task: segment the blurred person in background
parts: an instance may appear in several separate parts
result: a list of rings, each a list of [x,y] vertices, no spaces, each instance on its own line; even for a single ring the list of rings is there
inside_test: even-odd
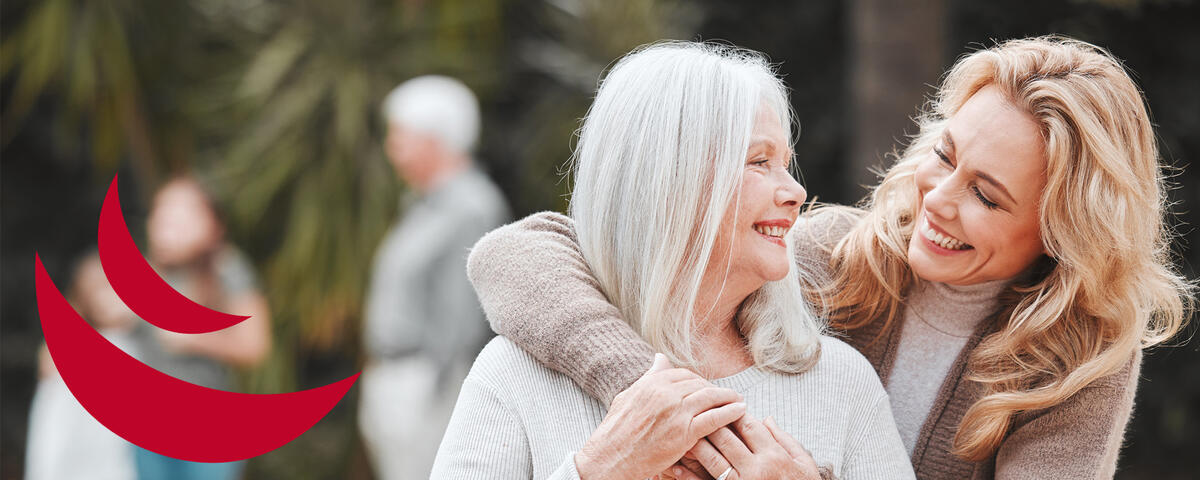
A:
[[[412,191],[402,201],[403,217],[388,231],[376,254],[366,301],[364,336],[367,360],[363,375],[359,423],[377,474],[382,479],[427,478],[462,381],[471,362],[491,335],[465,271],[468,250],[483,234],[509,220],[508,208],[498,188],[474,166],[471,152],[480,131],[480,112],[475,96],[462,82],[443,76],[421,76],[401,84],[386,97],[383,106],[388,128],[385,151],[398,176]]]
[[[72,480],[86,478],[96,480],[132,480],[136,478],[132,445],[110,431],[91,416],[73,396],[58,373],[44,343],[38,354],[38,382],[31,407],[26,456],[25,480]],[[71,305],[109,341],[128,354],[139,356],[132,346],[131,334],[137,318],[120,299],[110,286],[101,267],[98,254],[93,250],[76,265],[68,293]]]
[[[134,332],[135,343],[146,363],[162,372],[192,383],[221,390],[233,390],[233,368],[247,368],[259,365],[267,355],[271,347],[268,303],[257,287],[253,267],[241,252],[225,241],[225,230],[213,200],[197,180],[189,177],[180,177],[167,182],[155,193],[147,225],[149,256],[158,271],[172,287],[192,300],[209,308],[251,317],[233,326],[215,332],[200,334],[180,334],[160,329],[145,322],[138,322]],[[137,447],[135,454],[138,475],[141,480],[223,480],[236,478],[240,473],[243,462],[211,463],[191,462],[174,459]]]

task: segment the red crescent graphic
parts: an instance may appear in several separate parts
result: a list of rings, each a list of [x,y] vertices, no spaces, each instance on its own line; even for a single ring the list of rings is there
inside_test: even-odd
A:
[[[37,299],[45,340],[55,365],[72,394],[93,417],[119,436],[146,449],[177,459],[204,462],[225,462],[245,459],[271,451],[299,436],[327,414],[355,382],[359,374],[322,387],[292,393],[259,395],[228,392],[195,385],[164,374],[140,362],[111,344],[82,319],[66,301],[46,272],[39,257],[35,254]]]
[[[114,176],[103,203],[98,232],[98,251],[103,269],[113,289],[127,306],[137,315],[155,326],[178,333],[205,333],[223,329],[240,322],[249,317],[228,314],[207,308],[192,301],[169,286],[148,264],[131,237],[123,217],[118,196],[118,178]]]

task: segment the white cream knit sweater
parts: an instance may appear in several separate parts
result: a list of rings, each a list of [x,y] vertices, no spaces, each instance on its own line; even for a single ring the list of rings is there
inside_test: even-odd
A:
[[[571,479],[578,478],[573,457],[604,418],[607,409],[564,375],[548,369],[504,337],[497,337],[481,352],[464,384],[448,428],[439,448],[431,479]],[[871,365],[856,350],[839,340],[824,337],[820,359],[814,368],[802,374],[785,375],[752,368],[712,382],[743,394],[750,413],[757,418],[770,417],[809,449],[818,464],[829,465],[840,480],[914,478],[909,460],[894,423],[886,394]]]

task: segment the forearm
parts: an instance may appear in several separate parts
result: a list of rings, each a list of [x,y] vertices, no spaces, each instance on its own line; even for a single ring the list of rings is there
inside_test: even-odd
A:
[[[491,232],[475,245],[468,261],[468,274],[492,328],[526,350],[546,366],[568,375],[591,395],[607,404],[646,370],[653,358],[653,351],[621,317],[619,312],[604,296],[579,251],[571,220],[559,214],[540,213]]]
[[[247,294],[230,303],[229,311],[234,311],[251,317],[235,325],[219,331],[201,334],[179,334],[171,332],[160,332],[166,346],[181,352],[205,356],[235,367],[253,367],[262,362],[269,352],[271,344],[269,321],[269,315],[265,300],[259,294]]]

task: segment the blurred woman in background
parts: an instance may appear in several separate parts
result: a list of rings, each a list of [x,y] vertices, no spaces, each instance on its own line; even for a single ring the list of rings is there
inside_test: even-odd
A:
[[[1008,41],[961,58],[948,72],[931,105],[918,119],[920,130],[861,208],[822,207],[811,210],[790,233],[808,296],[837,329],[870,360],[886,386],[899,428],[918,478],[1111,478],[1137,385],[1142,349],[1166,341],[1178,331],[1191,304],[1192,286],[1172,267],[1163,175],[1152,127],[1142,96],[1118,60],[1097,46],[1057,36]],[[469,271],[494,328],[548,366],[565,374],[605,403],[639,377],[653,350],[621,320],[626,310],[613,308],[591,278],[605,274],[587,269],[568,223],[560,232],[537,227],[553,215],[540,214],[489,234],[473,250]],[[554,301],[554,309],[528,308]]]
[[[187,176],[167,181],[154,195],[147,225],[149,256],[156,269],[171,286],[192,300],[213,309],[251,316],[245,320],[226,329],[204,334],[181,334],[160,329],[145,322],[138,322],[135,337],[144,362],[162,372],[195,384],[223,390],[234,390],[233,368],[249,368],[261,363],[270,350],[270,318],[267,302],[257,287],[253,267],[244,256],[224,239],[225,230],[212,199],[197,181]],[[215,463],[186,462],[138,448],[135,453],[139,478],[148,479],[219,480],[237,478],[243,462]]]

